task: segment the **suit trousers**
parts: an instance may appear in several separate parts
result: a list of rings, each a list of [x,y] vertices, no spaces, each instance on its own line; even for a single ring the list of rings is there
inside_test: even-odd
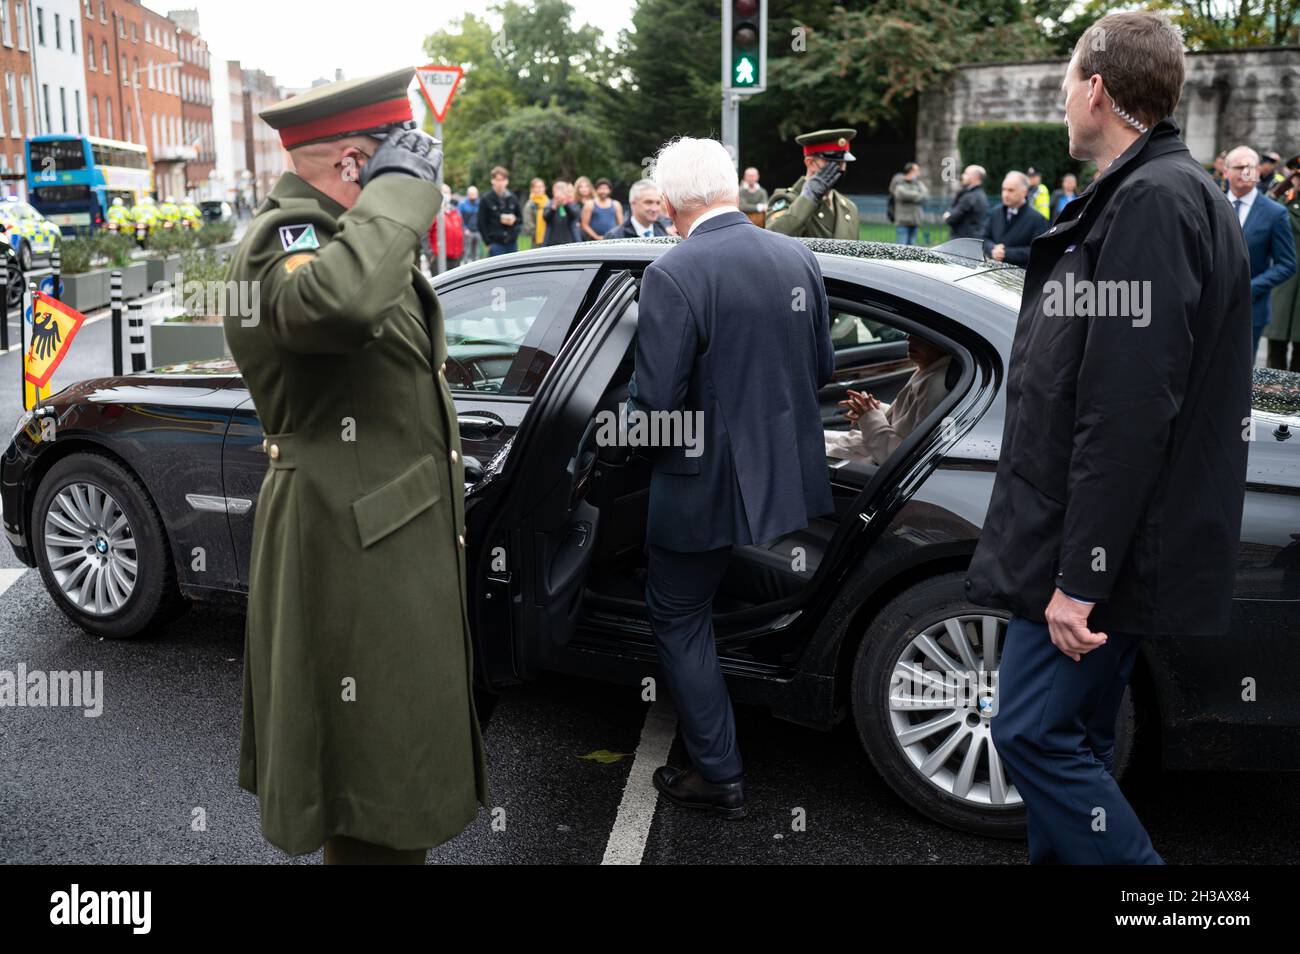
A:
[[[646,601],[666,683],[676,705],[681,735],[694,768],[708,781],[719,782],[741,777],[743,769],[737,743],[732,705],[718,659],[712,620],[713,599],[730,559],[730,547],[698,552],[681,552],[649,544]]]
[[[1075,661],[1054,646],[1046,624],[1014,617],[1008,627],[997,683],[998,708],[991,724],[994,745],[1026,805],[1030,862],[1034,864],[1164,864],[1113,775],[1114,728],[1118,710],[1135,661],[1141,636],[1107,631],[1108,641]]]

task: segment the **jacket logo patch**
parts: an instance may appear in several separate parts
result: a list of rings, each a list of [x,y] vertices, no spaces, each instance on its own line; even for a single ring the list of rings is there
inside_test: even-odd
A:
[[[320,247],[313,224],[283,226],[279,228],[279,234],[283,250],[288,251],[311,249],[316,249]]]

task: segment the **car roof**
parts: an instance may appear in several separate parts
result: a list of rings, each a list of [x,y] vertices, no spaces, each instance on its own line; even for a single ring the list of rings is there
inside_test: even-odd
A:
[[[890,243],[812,238],[798,238],[801,242],[817,255],[827,277],[856,270],[852,263],[857,262],[896,269],[951,285],[1018,312],[1023,285],[1023,268],[983,261],[982,251],[977,240],[959,240],[936,247],[903,246]],[[595,259],[611,263],[626,261],[630,264],[656,258],[681,240],[675,237],[606,239],[598,243],[581,242],[549,247],[535,248],[505,256],[497,256],[462,265],[439,277],[445,280],[470,276],[480,271],[492,271],[508,262],[510,267],[517,267],[527,262],[541,264],[588,263]]]

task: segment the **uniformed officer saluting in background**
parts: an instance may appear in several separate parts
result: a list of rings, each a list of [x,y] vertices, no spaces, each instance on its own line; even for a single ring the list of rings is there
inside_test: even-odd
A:
[[[807,133],[796,137],[796,143],[802,146],[807,173],[788,189],[778,190],[773,196],[767,211],[766,228],[791,236],[858,240],[860,236],[857,206],[832,188],[845,171],[847,162],[856,159],[849,150],[849,144],[856,134],[855,129],[831,129]]]
[[[232,263],[227,280],[261,282],[258,320],[228,316],[225,333],[263,424],[269,468],[257,501],[250,573],[239,781],[259,797],[265,838],[292,855],[325,847],[325,862],[423,863],[426,850],[461,832],[487,800],[483,749],[471,692],[471,651],[466,610],[463,472],[455,409],[443,373],[446,350],[439,302],[415,259],[442,200],[434,183],[442,156],[436,140],[413,128],[407,90],[414,71],[408,68],[384,76],[329,84],[270,107],[260,116],[279,133],[295,170],[284,173],[251,223]]]

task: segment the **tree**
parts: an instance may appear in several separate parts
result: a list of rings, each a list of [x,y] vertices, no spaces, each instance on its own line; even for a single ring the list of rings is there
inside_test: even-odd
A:
[[[478,130],[476,150],[468,171],[474,182],[487,182],[490,168],[499,163],[510,171],[511,189],[523,190],[532,177],[542,177],[549,184],[555,178],[573,179],[580,174],[618,178],[626,175],[627,171],[616,156],[608,130],[594,117],[570,113],[561,106],[525,106],[512,111],[509,115]]]

